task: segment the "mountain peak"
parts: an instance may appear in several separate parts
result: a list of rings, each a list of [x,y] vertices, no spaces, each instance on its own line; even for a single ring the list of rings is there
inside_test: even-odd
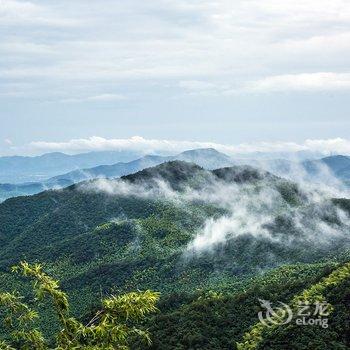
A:
[[[223,157],[229,159],[230,159],[230,157],[223,153],[216,150],[217,149],[211,148],[200,148],[198,149],[194,149],[185,151],[179,154],[177,157],[182,155],[184,156],[188,156],[188,155],[192,156],[196,155],[197,156],[206,156]]]
[[[154,167],[148,168],[127,176],[123,176],[122,179],[132,182],[144,182],[153,181],[157,179],[161,179],[167,181],[171,185],[177,185],[181,183],[185,182],[194,177],[199,173],[206,172],[203,168],[193,163],[189,163],[184,161],[174,160],[166,162]]]
[[[259,181],[266,179],[277,179],[277,177],[270,173],[266,171],[255,168],[248,165],[244,165],[240,166],[227,167],[213,170],[213,174],[218,178],[227,182],[234,182],[239,183]]]
[[[234,165],[234,163],[230,157],[225,154],[220,152],[213,148],[205,148],[201,149],[196,149],[185,151],[174,157],[174,159],[195,163],[206,169],[215,169]]]

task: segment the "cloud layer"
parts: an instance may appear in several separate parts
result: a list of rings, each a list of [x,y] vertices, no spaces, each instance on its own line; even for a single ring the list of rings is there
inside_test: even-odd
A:
[[[38,141],[32,142],[25,148],[38,152],[61,151],[71,153],[89,151],[122,150],[138,151],[145,154],[156,153],[175,153],[191,149],[202,148],[212,148],[230,155],[244,154],[254,152],[270,152],[274,153],[306,151],[315,152],[326,155],[331,154],[339,154],[350,155],[350,140],[341,138],[331,139],[308,139],[301,143],[291,142],[270,142],[244,143],[236,145],[223,144],[212,142],[181,141],[171,140],[147,139],[139,136],[135,136],[127,139],[108,139],[101,137],[94,136],[86,139],[74,139],[64,142],[58,142]]]
[[[275,0],[251,1],[208,0],[200,1],[181,0],[176,2],[167,0],[137,1],[106,0],[49,2],[40,0],[34,1],[0,0],[0,49],[4,58],[0,66],[0,73],[4,80],[3,89],[12,92],[12,97],[38,97],[65,102],[72,100],[83,102],[90,96],[120,95],[126,86],[131,87],[132,95],[141,94],[145,87],[150,85],[168,89],[171,95],[188,94],[223,95],[287,91],[350,90],[350,67],[344,63],[350,60],[350,3],[344,0],[296,1],[288,0],[281,2]],[[22,82],[22,86],[8,88],[7,84]],[[109,99],[95,99],[100,102]]]

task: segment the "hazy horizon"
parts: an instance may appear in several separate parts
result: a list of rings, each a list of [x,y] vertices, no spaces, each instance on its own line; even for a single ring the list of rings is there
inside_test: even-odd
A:
[[[212,148],[231,156],[237,156],[255,153],[269,153],[279,155],[284,153],[289,154],[304,152],[312,154],[329,155],[350,155],[350,140],[340,138],[332,139],[308,139],[302,142],[270,141],[233,144],[207,141],[181,140],[151,139],[144,138],[140,136],[135,136],[130,138],[110,139],[95,136],[90,138],[74,139],[63,141],[33,141],[26,144],[15,144],[9,139],[4,140],[4,147],[0,153],[0,157],[5,156],[36,156],[54,152],[59,152],[67,154],[75,154],[99,151],[126,151],[135,152],[141,154],[174,154],[188,150],[206,148]]]
[[[0,5],[0,105],[0,155],[22,153],[43,152],[29,149],[32,142],[69,142],[74,139],[88,139],[95,135],[105,139],[129,139],[138,134],[147,140],[165,140],[207,142],[229,145],[288,142],[303,144],[307,140],[322,140],[347,139],[349,130],[350,56],[350,7],[345,0],[300,2],[267,0],[263,4],[257,1],[187,1],[152,0],[147,2],[98,0],[49,2],[41,0],[1,0]]]

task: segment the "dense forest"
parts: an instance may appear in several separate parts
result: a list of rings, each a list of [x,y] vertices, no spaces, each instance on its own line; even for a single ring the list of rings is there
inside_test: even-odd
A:
[[[332,198],[319,191],[301,186],[252,167],[238,166],[210,171],[186,162],[173,161],[115,180],[93,180],[74,185],[64,189],[46,191],[33,196],[12,198],[0,204],[0,280],[1,292],[21,291],[29,304],[34,303],[31,287],[21,276],[11,273],[11,267],[25,260],[31,264],[40,263],[45,271],[56,280],[69,297],[72,317],[82,324],[87,324],[99,309],[102,299],[127,293],[151,290],[160,294],[156,313],[148,315],[141,322],[140,327],[148,330],[153,344],[145,344],[136,337],[130,336],[130,349],[329,349],[350,349],[350,280],[349,276],[350,246],[349,226],[350,200]],[[326,300],[331,306],[328,328],[297,326],[294,322],[272,327],[262,327],[258,317],[259,311],[265,311],[258,299],[274,303],[283,302],[293,307],[297,300]],[[39,304],[40,318],[35,320],[35,325],[50,343],[60,328],[59,321],[48,299],[42,299]],[[4,326],[1,330],[3,341],[9,340],[10,333]]]

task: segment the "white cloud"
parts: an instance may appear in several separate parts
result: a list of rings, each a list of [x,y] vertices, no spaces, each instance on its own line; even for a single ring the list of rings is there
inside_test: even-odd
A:
[[[69,98],[61,100],[61,102],[68,103],[77,103],[93,101],[98,102],[108,102],[119,101],[127,99],[127,97],[121,94],[117,94],[105,93],[106,94],[102,94],[91,96],[79,98]]]
[[[89,97],[89,100],[100,101],[106,101],[123,100],[127,98],[123,95],[119,94],[100,94],[102,95],[98,95]]]
[[[0,15],[1,19],[7,23],[15,20],[17,21],[25,19],[29,19],[38,14],[42,12],[42,8],[39,6],[27,1],[5,0],[0,0]]]
[[[323,56],[336,55],[342,52],[349,52],[350,48],[350,31],[347,30],[343,32],[337,33],[326,33],[322,35],[317,35],[309,37],[303,38],[294,38],[286,40],[281,47],[284,50],[291,52],[302,54],[314,54],[318,53]],[[325,52],[325,47],[327,49]]]
[[[3,52],[14,55],[15,54],[26,54],[45,55],[52,54],[55,52],[52,47],[53,46],[21,41],[19,41],[14,39],[13,41],[0,43],[0,50]]]
[[[319,73],[313,73],[291,74],[272,76],[248,83],[246,88],[248,91],[257,92],[295,91],[320,91],[343,90],[350,90],[350,73],[317,72]]]
[[[305,91],[315,92],[341,90],[350,90],[350,73],[317,72],[315,73],[288,74],[264,77],[264,78],[246,83],[240,86],[236,86],[223,83],[217,83],[206,81],[191,80],[189,81],[181,81],[179,84],[180,87],[192,94],[203,95],[219,95],[228,96],[243,93],[265,93],[282,92]]]
[[[305,146],[309,149],[314,151],[315,150],[321,150],[326,153],[327,153],[350,154],[350,140],[345,139],[341,138],[337,138],[333,139],[323,140],[322,139],[316,140],[318,139],[313,140],[309,139],[305,141]]]
[[[60,26],[70,26],[75,25],[80,22],[77,18],[75,20],[65,17],[58,16],[54,13],[48,8],[39,4],[28,1],[6,0],[0,0],[0,26],[9,25],[14,25],[18,26],[27,25]]]
[[[191,95],[207,95],[212,96],[223,95],[227,94],[233,90],[233,87],[225,83],[221,83],[205,81],[201,80],[202,81],[196,80],[185,80],[180,82],[178,86],[188,92]]]
[[[101,137],[94,136],[87,139],[74,139],[64,142],[53,142],[41,141],[31,142],[29,147],[38,151],[58,151],[73,152],[90,151],[113,150],[132,150],[146,153],[175,153],[190,149],[203,148],[213,148],[230,155],[241,154],[255,152],[286,152],[309,151],[318,152],[326,154],[334,153],[343,154],[350,154],[350,140],[345,139],[307,140],[303,143],[287,142],[269,142],[249,143],[234,145],[228,145],[211,142],[182,141],[170,140],[146,139],[139,136],[135,136],[128,139],[108,139]]]
[[[186,81],[180,81],[179,83],[179,87],[193,91],[213,90],[217,89],[218,86],[215,84],[210,82],[194,80],[188,80]]]
[[[183,0],[179,1],[157,0],[151,2],[91,0],[87,3],[80,0],[69,2],[64,0],[59,2],[0,0],[0,25],[16,25],[16,33],[11,35],[5,30],[0,33],[1,47],[11,59],[0,66],[0,74],[10,80],[29,80],[39,86],[44,79],[52,85],[51,91],[61,84],[61,79],[69,80],[70,84],[65,87],[67,91],[79,86],[82,80],[89,83],[101,82],[132,81],[136,90],[145,88],[134,81],[157,81],[159,86],[170,85],[182,89],[187,93],[225,95],[266,91],[310,89],[317,90],[349,89],[348,78],[345,66],[350,59],[350,3],[344,0],[297,1],[287,0],[281,2],[276,0],[252,1],[209,0],[199,1]],[[74,26],[67,29],[36,31],[37,25],[64,26]],[[24,24],[30,28],[21,28]]]

